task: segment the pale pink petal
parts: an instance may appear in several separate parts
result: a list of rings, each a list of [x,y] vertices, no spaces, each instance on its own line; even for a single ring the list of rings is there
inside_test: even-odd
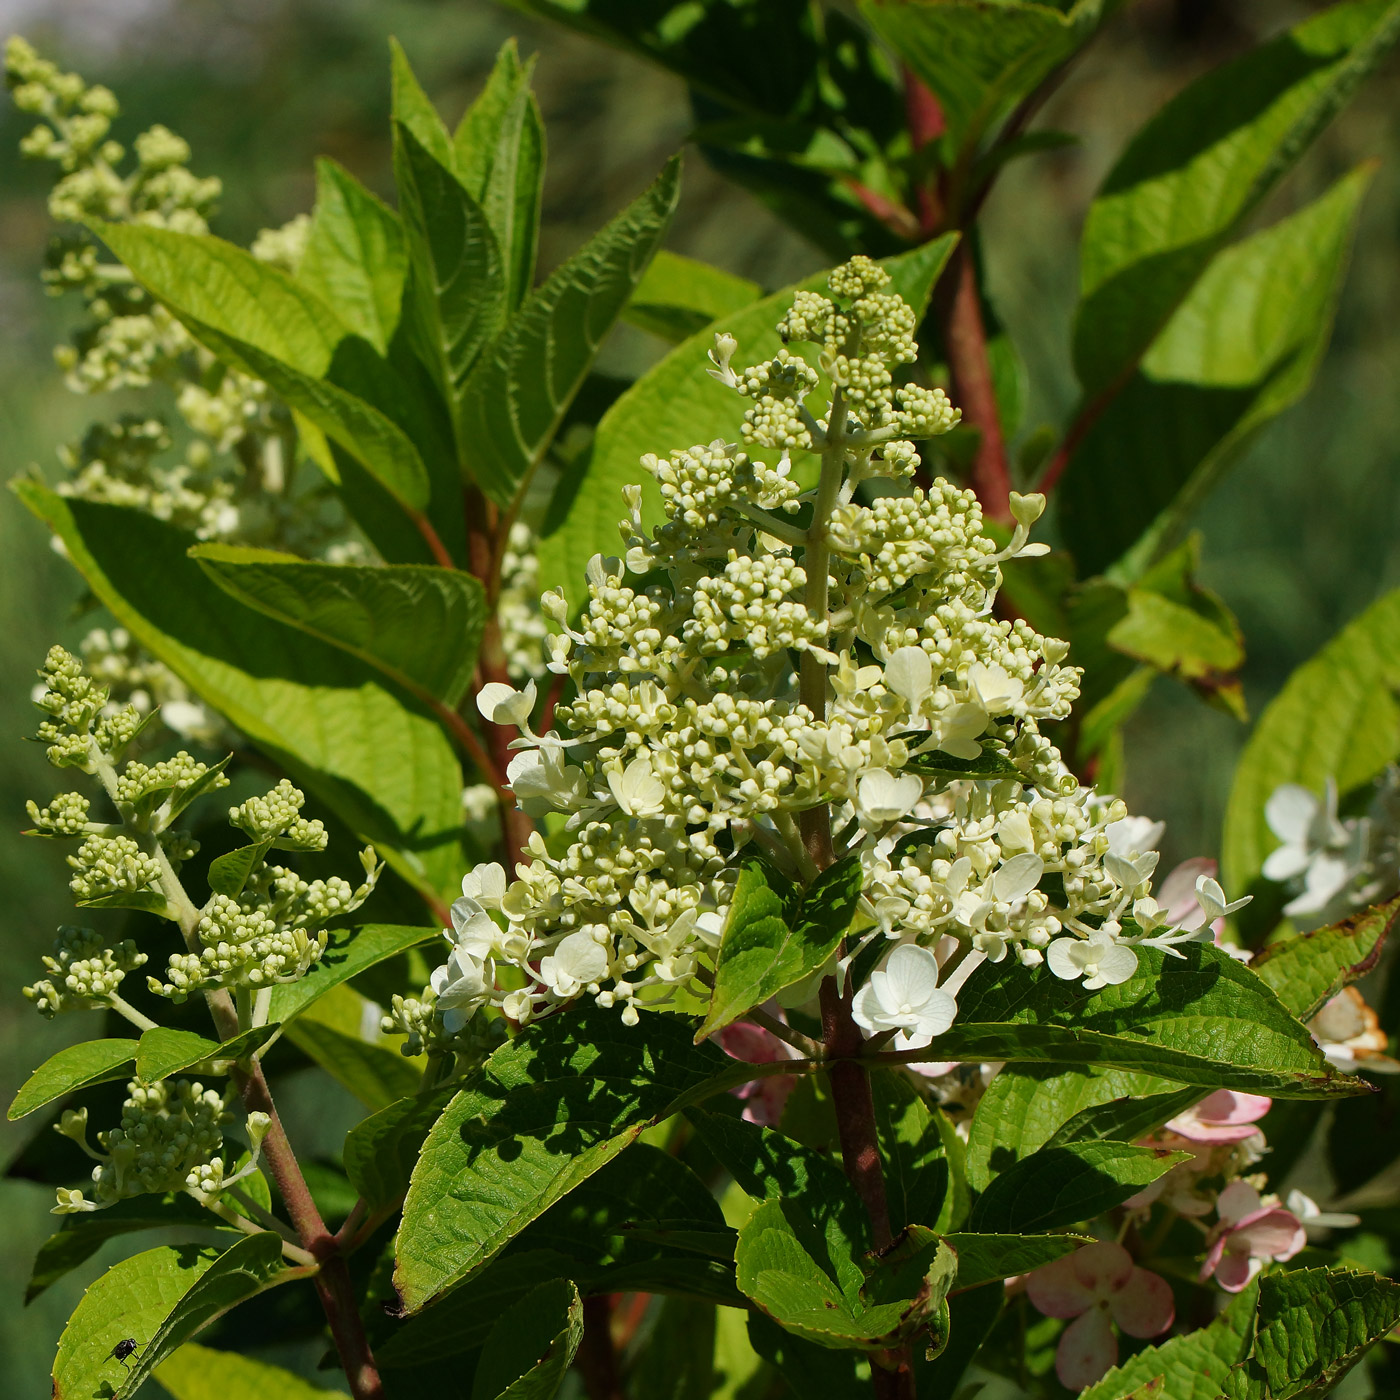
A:
[[[1200,1281],[1204,1282],[1214,1274],[1222,1263],[1226,1242],[1226,1236],[1222,1234],[1211,1245],[1205,1257],[1198,1275]]]
[[[1227,1252],[1215,1270],[1215,1277],[1218,1284],[1227,1291],[1237,1293],[1243,1290],[1258,1271],[1260,1266],[1258,1261],[1251,1258],[1248,1254]]]
[[[1099,1298],[1107,1298],[1128,1283],[1133,1271],[1132,1257],[1124,1247],[1112,1241],[1104,1241],[1085,1246],[1071,1256],[1076,1276],[1081,1284]]]
[[[1193,1141],[1219,1143],[1242,1141],[1254,1132],[1252,1125],[1269,1111],[1272,1100],[1263,1096],[1219,1090],[1166,1125],[1173,1131]]]
[[[957,1068],[960,1062],[923,1062],[907,1065],[908,1068],[927,1078],[939,1078],[952,1072]]]
[[[1067,1327],[1057,1346],[1055,1367],[1057,1376],[1067,1389],[1080,1390],[1097,1382],[1116,1364],[1118,1353],[1117,1339],[1106,1311],[1103,1307],[1094,1307]]]
[[[1175,867],[1161,883],[1157,891],[1157,899],[1169,923],[1189,927],[1199,927],[1205,920],[1196,897],[1195,884],[1200,875],[1215,876],[1217,868],[1216,861],[1201,857],[1187,860]],[[1198,916],[1194,925],[1185,923],[1193,914]]]
[[[719,1030],[717,1037],[724,1051],[732,1057],[743,1062],[755,1064],[769,1063],[789,1057],[788,1047],[766,1029],[750,1023],[736,1022]]]
[[[775,1127],[779,1124],[786,1102],[796,1083],[795,1077],[787,1075],[776,1075],[744,1085],[737,1095],[746,1102],[742,1116],[746,1121],[764,1126]]]
[[[1236,1180],[1223,1189],[1217,1201],[1217,1213],[1220,1220],[1226,1224],[1237,1225],[1261,1209],[1261,1201],[1258,1191],[1245,1180]]]
[[[1027,1276],[1026,1287],[1027,1295],[1038,1310],[1047,1316],[1065,1318],[1076,1317],[1092,1306],[1095,1294],[1081,1282],[1074,1267],[1073,1256],[1065,1256],[1032,1272]]]
[[[1248,1252],[1255,1257],[1286,1260],[1298,1253],[1306,1241],[1305,1233],[1299,1221],[1292,1213],[1280,1208],[1274,1208],[1241,1222],[1234,1237],[1247,1242]]]
[[[1134,1267],[1130,1277],[1109,1302],[1113,1318],[1123,1332],[1132,1337],[1147,1338],[1157,1336],[1169,1329],[1174,1321],[1174,1301],[1171,1289],[1163,1278],[1147,1270]]]

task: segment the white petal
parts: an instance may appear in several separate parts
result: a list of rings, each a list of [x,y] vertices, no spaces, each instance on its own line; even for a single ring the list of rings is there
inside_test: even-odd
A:
[[[992,880],[993,893],[998,900],[1009,903],[1021,898],[1035,889],[1044,871],[1044,861],[1033,853],[1024,853],[1011,858],[998,869]]]
[[[852,1017],[867,1037],[878,1033],[882,1009],[873,978],[856,992],[852,1005]]]
[[[1271,881],[1282,882],[1289,880],[1304,872],[1309,866],[1310,857],[1306,849],[1301,845],[1285,844],[1278,847],[1267,856],[1262,867],[1263,876]]]
[[[917,1033],[931,1037],[940,1035],[947,1031],[957,1016],[957,1005],[955,999],[945,991],[936,988],[929,996],[920,1010]]]
[[[1321,805],[1318,799],[1311,791],[1297,784],[1284,784],[1275,789],[1265,804],[1264,815],[1269,828],[1283,842],[1294,845],[1301,845],[1307,836],[1308,830]]]
[[[1082,976],[1084,969],[1079,957],[1079,940],[1069,937],[1062,937],[1052,941],[1046,951],[1046,960],[1051,972],[1057,977],[1066,980],[1076,980]]]
[[[1136,973],[1138,964],[1137,954],[1132,947],[1122,944],[1116,944],[1098,957],[1098,975],[1104,983],[1116,985],[1127,981]]]
[[[895,650],[884,670],[884,681],[888,688],[908,701],[914,707],[932,690],[932,666],[929,656],[920,647],[908,646]]]
[[[923,1006],[936,992],[939,970],[937,960],[932,951],[914,944],[897,946],[885,963],[886,989],[882,999],[887,1006],[906,1004],[915,1008]]]
[[[586,932],[580,931],[566,936],[554,950],[555,966],[569,977],[581,983],[593,982],[606,975],[608,967],[607,951]]]

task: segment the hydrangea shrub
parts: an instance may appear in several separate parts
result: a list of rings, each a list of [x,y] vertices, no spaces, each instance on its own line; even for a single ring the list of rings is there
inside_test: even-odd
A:
[[[1299,672],[1260,719],[1237,776],[1223,855],[1158,870],[1162,827],[1111,794],[1123,769],[1122,723],[1161,673],[1238,715],[1242,638],[1223,602],[1196,583],[1186,512],[1248,433],[1306,387],[1304,347],[1323,347],[1365,169],[1275,226],[1240,236],[1252,209],[1400,33],[1400,6],[1342,3],[1192,85],[1142,129],[1089,211],[1074,355],[1085,404],[1011,475],[1014,404],[995,374],[974,249],[980,204],[1004,160],[1039,148],[1023,123],[1102,18],[1094,7],[978,6],[868,3],[862,18],[706,3],[707,44],[682,22],[627,29],[610,6],[523,5],[653,58],[759,126],[713,128],[711,158],[739,139],[751,179],[829,255],[830,270],[776,294],[660,248],[677,201],[679,162],[557,269],[535,275],[544,127],[513,44],[451,131],[393,50],[394,209],[331,161],[319,166],[315,209],[241,249],[208,233],[219,190],[164,127],[116,144],[117,101],[12,39],[6,68],[17,106],[39,118],[23,151],[57,166],[49,289],[81,298],[87,318],[57,359],[76,393],[142,390],[150,409],[93,425],[51,488],[37,471],[15,485],[107,614],[74,654],[55,645],[39,672],[37,737],[72,789],[29,802],[30,834],[63,844],[80,926],[64,927],[24,993],[38,1013],[95,1028],[32,1072],[9,1112],[49,1116],[17,1168],[54,1186],[58,1230],[37,1257],[29,1297],[83,1263],[110,1234],[167,1227],[191,1242],[136,1251],[95,1278],[57,1345],[54,1395],[130,1397],[151,1377],[175,1397],[307,1390],[291,1372],[237,1354],[321,1328],[356,1400],[422,1392],[498,1397],[957,1397],[988,1383],[1033,1396],[1321,1397],[1400,1323],[1385,1231],[1344,1200],[1386,1163],[1341,1147],[1396,1064],[1374,982],[1400,887],[1392,735],[1324,722],[1334,747],[1302,744],[1342,666],[1375,708],[1400,680],[1388,597]],[[275,1101],[281,1078],[313,1065],[364,1107],[331,1166],[309,1163]],[[659,361],[591,422],[583,406],[598,347],[623,318],[670,342]],[[1254,372],[1235,423],[1163,434],[1202,388]],[[800,204],[769,118],[850,154],[806,168]],[[744,72],[750,51],[790,54],[824,79],[789,90]],[[1272,305],[1228,367],[1211,356],[1242,317],[1238,286]],[[231,1308],[285,1288],[287,1334]],[[1321,299],[1295,287],[1301,248]],[[1031,538],[1048,507],[1059,548]]]

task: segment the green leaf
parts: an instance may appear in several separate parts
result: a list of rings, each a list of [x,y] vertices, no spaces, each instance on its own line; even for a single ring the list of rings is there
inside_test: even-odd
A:
[[[239,1303],[270,1286],[301,1274],[282,1266],[280,1237],[269,1230],[239,1240],[224,1252],[190,1246],[166,1246],[140,1253],[117,1264],[87,1289],[60,1337],[53,1373],[53,1400],[130,1400],[157,1366],[199,1331]],[[111,1354],[118,1342],[134,1338],[138,1347],[125,1368]]]
[[[929,1052],[944,1060],[1042,1062],[1124,1068],[1206,1088],[1230,1088],[1285,1098],[1327,1097],[1361,1092],[1358,1082],[1332,1072],[1305,1028],[1288,1013],[1267,986],[1244,966],[1213,945],[1187,943],[1174,958],[1157,949],[1139,948],[1139,971],[1126,983],[1092,992],[1054,977],[1046,968],[1031,970],[1011,962],[979,968],[959,997],[960,1018]]]
[[[1342,1269],[1316,1268],[1266,1275],[1260,1283],[1258,1313],[1253,1351],[1227,1377],[1223,1395],[1233,1400],[1324,1400],[1358,1361],[1400,1321],[1400,1284],[1377,1275]]]
[[[1248,1356],[1253,1340],[1258,1284],[1254,1282],[1230,1301],[1224,1311],[1205,1327],[1141,1350],[1081,1394],[1081,1400],[1120,1400],[1160,1377],[1165,1384],[1161,1392],[1164,1400],[1219,1400],[1228,1371]]]
[[[733,1282],[734,1232],[726,1223],[718,1202],[695,1172],[659,1148],[636,1142],[525,1228],[509,1251],[557,1251],[570,1261],[566,1272],[588,1292],[635,1290],[683,1294],[742,1307]]]
[[[948,1345],[930,1365],[916,1367],[918,1389],[921,1394],[936,1396],[949,1395],[966,1397],[967,1392],[959,1388],[963,1376],[1001,1316],[1005,1291],[1003,1285],[995,1284],[968,1291],[956,1292],[949,1300],[950,1336]]]
[[[956,1251],[958,1267],[953,1289],[955,1295],[991,1282],[1023,1274],[1072,1252],[1088,1242],[1084,1237],[1070,1234],[996,1234],[956,1232],[942,1236],[946,1243]]]
[[[1164,1124],[1201,1100],[1200,1089],[1189,1087],[1140,1097],[1124,1097],[1088,1107],[1075,1114],[1052,1135],[1046,1145],[1053,1147],[1074,1143],[1106,1139],[1121,1141],[1133,1141],[1151,1134]]]
[[[26,1305],[92,1256],[109,1239],[147,1229],[193,1229],[225,1231],[233,1228],[198,1204],[184,1192],[157,1196],[149,1195],[118,1201],[98,1212],[82,1212],[62,1217],[63,1226],[43,1243],[36,1253],[24,1299]]]
[[[223,359],[268,384],[285,401],[364,468],[406,512],[417,519],[427,506],[431,492],[429,473],[416,444],[398,424],[372,404],[336,384],[288,364],[251,343],[170,306],[194,336]],[[377,368],[388,377],[394,373],[382,360]]]
[[[433,1307],[409,1319],[374,1350],[381,1370],[409,1370],[438,1363],[481,1349],[501,1312],[526,1296],[540,1284],[569,1276],[574,1261],[554,1250],[517,1251],[512,1249],[454,1288]]]
[[[155,1380],[176,1400],[321,1400],[343,1393],[316,1387],[285,1369],[233,1352],[213,1349],[187,1342],[156,1369]]]
[[[273,1037],[279,1028],[275,1023],[249,1029],[221,1044],[189,1031],[165,1027],[155,1027],[143,1033],[138,1043],[135,1068],[136,1077],[148,1083],[165,1078],[207,1061],[223,1061],[230,1064],[250,1055]]]
[[[1038,1150],[994,1178],[974,1205],[969,1222],[975,1230],[1024,1233],[1062,1229],[1090,1219],[1120,1204],[1190,1155],[1108,1141],[1072,1143]]]
[[[1300,397],[1307,388],[1327,343],[1359,206],[1374,169],[1365,165],[1338,181],[1327,194],[1290,217],[1215,255],[1170,315],[1136,368],[1130,366],[1120,390],[1085,434],[1060,485],[1064,533],[1083,574],[1100,572],[1133,547],[1117,571],[1131,578],[1153,554],[1173,543],[1220,474],[1240,455],[1262,425]],[[1124,460],[1135,461],[1130,484],[1120,466]]]
[[[460,879],[461,770],[447,738],[434,717],[357,660],[296,630],[258,616],[222,592],[187,554],[194,537],[138,511],[61,497],[30,480],[14,487],[26,505],[51,527],[95,594],[137,640],[363,837],[374,842],[400,873],[421,889],[450,892]]]
[[[774,1198],[761,1203],[740,1232],[736,1256],[738,1286],[767,1316],[797,1335],[824,1347],[878,1350],[896,1344],[929,1327],[944,1302],[957,1266],[951,1250],[927,1231],[909,1235],[877,1263],[867,1279],[850,1257],[834,1259],[830,1273],[803,1247],[807,1227],[794,1203]]]
[[[1400,754],[1400,708],[1393,695],[1400,686],[1400,590],[1382,596],[1290,676],[1286,684],[1261,715],[1237,765],[1226,813],[1222,849],[1223,876],[1231,890],[1246,891],[1260,873],[1265,857],[1277,843],[1264,818],[1265,804],[1278,786],[1293,782],[1321,794],[1328,778],[1335,779],[1340,792],[1347,793],[1370,781]]]
[[[648,529],[663,520],[659,490],[650,475],[638,470],[638,460],[648,452],[664,453],[717,439],[732,440],[742,415],[742,401],[707,373],[714,335],[708,328],[684,341],[621,395],[602,417],[592,449],[566,479],[549,511],[539,548],[540,588],[557,588],[577,601],[589,558],[597,553],[612,554],[618,546],[617,522],[624,512],[622,487],[640,481],[643,488],[643,521]],[[723,318],[715,327],[737,337],[743,364],[756,363],[775,354],[781,345],[776,328],[798,289],[825,291],[827,274],[821,273]],[[921,317],[934,285],[957,241],[951,234],[881,263],[893,280],[893,286]]]
[[[714,988],[707,1017],[695,1036],[697,1043],[736,1020],[777,993],[821,969],[837,946],[851,921],[861,891],[862,875],[858,860],[851,855],[825,869],[798,902],[792,892],[770,883],[777,878],[761,862],[751,861],[741,870],[716,961]],[[788,905],[796,905],[790,925],[784,915]]]
[[[472,680],[486,611],[482,584],[471,575],[454,570],[420,565],[356,566],[304,561],[274,552],[234,545],[208,544],[191,551],[207,574],[226,592],[247,605],[350,653],[419,696],[454,710]]]
[[[906,1225],[925,1224],[942,1233],[960,1224],[968,1209],[966,1176],[963,1166],[963,1145],[950,1121],[940,1108],[930,1107],[905,1074],[884,1072],[870,1076],[879,1150],[884,1169],[886,1194],[892,1228],[897,1232]]]
[[[1216,255],[1400,37],[1400,5],[1391,0],[1361,0],[1333,7],[1196,80],[1161,109],[1137,135],[1107,177],[1087,216],[1081,250],[1082,299],[1075,327],[1075,363],[1087,397],[1099,393],[1143,355]],[[1256,332],[1238,320],[1232,325],[1220,324],[1220,334],[1237,346]],[[1310,269],[1307,279],[1288,288],[1288,302],[1317,275]],[[1247,303],[1247,294],[1234,304],[1237,312]],[[1287,307],[1278,307],[1273,317],[1287,316]]]
[[[259,260],[241,248],[211,236],[187,234],[142,223],[107,223],[92,221],[93,230],[131,271],[139,283],[177,315],[246,345],[303,376],[317,379],[324,375],[347,328],[335,311],[311,291],[279,268]]]
[[[716,1356],[717,1310],[709,1304],[686,1298],[668,1297],[661,1299],[645,1350],[638,1356],[628,1379],[628,1393],[632,1400],[710,1400],[716,1389]]]
[[[926,777],[956,779],[975,779],[1009,777],[1022,777],[1020,770],[1005,755],[995,741],[983,741],[983,752],[978,758],[964,759],[937,751],[913,754],[905,765],[906,770]]]
[[[753,1353],[778,1371],[795,1400],[866,1400],[870,1393],[870,1362],[859,1351],[836,1352],[808,1341],[781,1327],[760,1311],[751,1309],[747,1311],[747,1338]],[[724,1330],[725,1321],[736,1313],[721,1310],[719,1321],[716,1362],[722,1364],[728,1357],[723,1350],[726,1340]],[[723,1370],[732,1388],[721,1392],[728,1400],[749,1395],[748,1387],[733,1384],[736,1378]],[[761,1370],[755,1380],[760,1384],[767,1378]],[[741,1374],[737,1379],[749,1380]]]
[[[1373,906],[1339,922],[1265,947],[1250,965],[1293,1015],[1306,1023],[1334,996],[1375,968],[1379,961],[1388,935],[1400,914],[1400,896],[1382,905]]]
[[[405,310],[409,338],[449,404],[456,406],[476,358],[501,328],[506,316],[506,283],[501,251],[484,211],[463,186],[449,164],[435,157],[409,128],[400,123],[395,126],[394,161],[411,267]]]
[[[621,319],[677,345],[719,319],[739,312],[762,296],[759,285],[706,263],[660,249],[636,287]]]
[[[397,1100],[362,1121],[350,1130],[345,1139],[342,1160],[348,1178],[373,1212],[398,1200],[408,1188],[411,1172],[430,1129],[455,1091],[449,1085],[423,1095],[417,1094]]]
[[[308,242],[295,279],[335,309],[348,328],[374,346],[381,356],[387,354],[399,320],[408,262],[399,216],[334,160],[323,158],[317,161],[317,193]]]
[[[268,1020],[284,1024],[300,1014],[328,991],[373,966],[423,943],[441,937],[441,929],[376,924],[332,931],[326,950],[305,976],[292,983],[273,986]]]
[[[155,914],[161,917],[169,917],[167,901],[162,894],[151,890],[119,890],[92,898],[75,900],[76,906],[82,908],[115,909],[128,909]]]
[[[1064,1134],[1063,1141],[1081,1141],[1104,1135],[1130,1140],[1139,1133],[1067,1132],[1071,1123],[1087,1126],[1095,1109],[1177,1092],[1177,1086],[1152,1076],[1124,1070],[1053,1064],[1009,1064],[993,1078],[977,1107],[969,1133],[967,1147],[967,1173],[972,1189],[983,1192],[994,1177]],[[1202,1095],[1193,1090],[1193,1101]]]
[[[907,0],[861,0],[860,13],[937,96],[954,153],[973,147],[1011,105],[1028,94],[1092,37],[1100,23],[1117,7],[1115,0],[1084,0],[1061,7],[1049,4],[1001,3],[990,5],[972,0],[942,0],[938,3],[911,3]]]
[[[379,1044],[364,1038],[365,1021],[369,1018],[377,1034],[379,1010],[369,1010],[365,999],[342,984],[317,1000],[312,1007],[285,1028],[286,1037],[373,1112],[379,1110],[415,1093],[421,1081],[422,1062],[403,1056],[397,1048],[401,1041]]]
[[[241,893],[253,872],[261,864],[271,848],[271,840],[236,848],[219,856],[211,862],[208,874],[208,883],[211,891],[234,899]]]
[[[58,1052],[32,1073],[19,1090],[9,1107],[7,1117],[12,1121],[22,1117],[77,1089],[128,1077],[139,1042],[128,1038],[81,1041]]]
[[[392,120],[406,127],[421,146],[441,165],[450,169],[455,165],[452,141],[436,110],[419,83],[398,40],[390,37],[392,87]]]
[[[679,195],[679,158],[672,160],[650,188],[559,268],[529,297],[492,346],[485,352],[462,393],[459,438],[467,467],[486,495],[502,507],[510,508],[531,477],[589,371],[600,346],[627,303],[667,229]]]
[[[551,1400],[577,1350],[583,1334],[583,1311],[577,1288],[569,1280],[559,1279],[541,1285],[501,1315],[487,1340],[474,1375],[470,1400]]]
[[[406,1310],[412,1313],[492,1258],[514,1235],[617,1154],[650,1124],[684,1107],[684,1100],[728,1069],[729,1061],[714,1045],[692,1046],[692,1022],[658,1012],[632,1028],[623,1026],[614,1013],[590,1008],[555,1015],[495,1052],[477,1078],[455,1098],[432,1129],[413,1174],[399,1236],[395,1283]]]
[[[545,134],[537,103],[528,87],[534,60],[522,66],[513,37],[502,46],[483,91],[462,118],[452,137],[456,172],[466,189],[484,210],[503,255],[506,272],[508,310],[515,311],[528,293],[533,281],[544,165]]]

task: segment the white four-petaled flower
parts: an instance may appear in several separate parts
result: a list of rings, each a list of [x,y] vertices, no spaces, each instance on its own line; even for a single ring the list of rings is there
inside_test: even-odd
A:
[[[922,1049],[951,1026],[958,1012],[954,997],[938,986],[939,970],[937,957],[929,950],[909,943],[895,949],[884,964],[854,996],[853,1018],[868,1037],[895,1029],[894,1048],[901,1049]]]
[[[1046,959],[1052,974],[1064,980],[1076,980],[1083,977],[1086,990],[1096,990],[1104,986],[1123,983],[1133,976],[1137,968],[1137,955],[1133,948],[1117,941],[1100,929],[1087,938],[1063,937],[1053,940],[1047,950]]]

